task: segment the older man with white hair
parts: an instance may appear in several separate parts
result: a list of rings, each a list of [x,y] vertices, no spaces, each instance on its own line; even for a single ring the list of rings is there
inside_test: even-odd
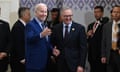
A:
[[[50,51],[51,47],[49,41],[49,35],[51,34],[51,30],[49,28],[45,27],[44,21],[46,20],[47,14],[47,8],[46,4],[42,3],[40,3],[36,5],[35,8],[35,18],[32,19],[34,20],[32,20],[26,25],[25,34],[25,40],[26,56],[26,72],[46,72],[46,67],[48,59],[48,52]]]

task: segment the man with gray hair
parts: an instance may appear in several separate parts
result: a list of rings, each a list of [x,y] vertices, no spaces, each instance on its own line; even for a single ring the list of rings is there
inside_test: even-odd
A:
[[[47,27],[45,26],[44,21],[46,20],[47,14],[47,8],[46,4],[42,3],[40,3],[36,5],[35,8],[35,18],[32,19],[34,20],[32,20],[26,25],[25,32],[25,46],[26,52],[25,50],[26,56],[26,72],[46,72],[46,67],[48,59],[48,53],[51,49],[51,46],[49,42],[49,35],[51,34],[51,30]]]
[[[52,36],[52,43],[54,47],[55,45],[55,48],[53,50],[53,54],[56,56],[57,60],[57,66],[58,72],[84,72],[85,63],[86,59],[87,51],[87,43],[85,29],[82,25],[77,23],[73,21],[72,22],[72,18],[73,14],[71,9],[69,8],[65,8],[61,10],[61,17],[63,22],[62,23],[57,25],[53,28],[53,32],[51,38]]]

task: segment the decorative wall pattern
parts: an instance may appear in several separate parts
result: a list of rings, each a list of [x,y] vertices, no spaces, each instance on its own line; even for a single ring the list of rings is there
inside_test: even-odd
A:
[[[74,9],[80,9],[81,10],[86,9],[84,10],[92,9],[97,5],[99,5],[104,6],[102,7],[109,9],[107,10],[111,9],[111,7],[116,5],[120,5],[120,0],[64,0],[63,4],[70,7]]]
[[[62,7],[67,6],[73,9],[74,13],[73,20],[86,26],[95,20],[93,12],[94,7],[98,5],[100,5],[104,7],[105,9],[104,15],[108,17],[110,17],[110,11],[112,7],[112,6],[119,5],[120,5],[120,0],[20,0],[20,6],[25,6],[31,8],[32,11],[33,11],[35,4],[42,2],[46,4],[47,4],[49,10],[50,10],[54,7],[57,7],[62,8],[60,7],[64,6]],[[34,13],[30,13],[32,14]]]
[[[56,6],[56,0],[20,0],[20,6],[24,6],[27,7],[32,8],[37,4],[42,2],[43,3],[47,4],[48,8],[49,9],[50,9]]]
[[[96,5],[100,5],[109,10],[110,10],[112,6],[116,5],[120,5],[120,0],[20,0],[20,6],[26,6],[30,8],[35,6],[35,4],[42,2],[47,4],[49,9],[53,8],[54,7],[58,7],[56,6],[61,7],[61,5],[65,5],[70,7],[74,9],[80,9],[81,10],[86,9],[84,10],[93,9]]]

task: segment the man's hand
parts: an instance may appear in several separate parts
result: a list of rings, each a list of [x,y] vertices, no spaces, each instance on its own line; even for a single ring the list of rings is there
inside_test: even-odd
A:
[[[53,48],[53,53],[56,57],[57,56],[60,54],[60,50],[57,49],[56,46]]]
[[[93,30],[89,30],[87,33],[87,37],[90,37],[88,36],[92,37],[93,35]]]
[[[25,59],[23,59],[19,61],[21,62],[19,63],[25,64]]]
[[[41,36],[44,37],[50,35],[51,35],[52,32],[51,29],[50,30],[47,26],[41,33]]]
[[[83,67],[79,66],[77,68],[77,72],[84,72],[84,71]]]
[[[106,57],[102,57],[101,60],[101,61],[104,65],[107,61]]]
[[[0,60],[1,60],[8,55],[6,54],[8,53],[3,52],[0,52]]]

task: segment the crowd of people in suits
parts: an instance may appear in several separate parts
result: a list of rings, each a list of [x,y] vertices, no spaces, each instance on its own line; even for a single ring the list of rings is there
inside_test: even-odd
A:
[[[81,24],[74,22],[72,17],[74,16],[72,9],[67,7],[61,8],[63,9],[54,8],[50,11],[51,17],[51,21],[47,21],[48,14],[48,10],[47,5],[43,3],[40,3],[35,5],[34,12],[34,18],[32,19],[31,20],[30,9],[26,7],[20,7],[18,10],[18,15],[19,19],[16,21],[11,30],[10,31],[9,25],[10,24],[2,20],[0,20],[0,72],[6,72],[7,70],[8,64],[10,64],[11,70],[11,72],[84,72],[85,70],[85,66],[87,54],[88,54],[88,61],[90,65],[90,72],[120,72],[120,6],[117,5],[113,7],[110,13],[112,18],[104,17],[104,8],[101,6],[96,6],[94,9],[94,16],[96,20],[88,25],[87,30],[88,31],[85,31],[85,27]]]

